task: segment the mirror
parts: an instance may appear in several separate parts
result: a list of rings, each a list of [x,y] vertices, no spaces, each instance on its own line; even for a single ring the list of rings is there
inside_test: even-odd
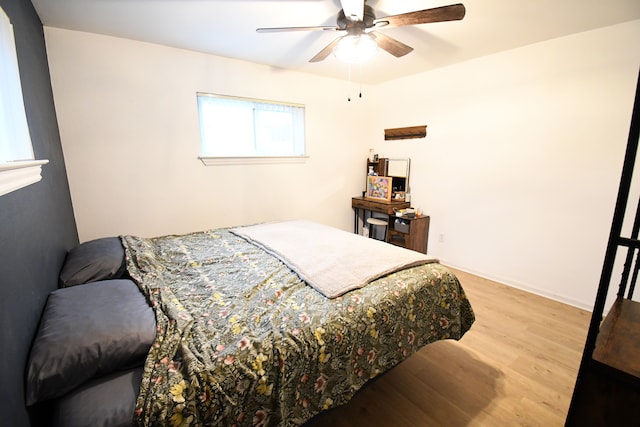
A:
[[[388,166],[387,175],[394,178],[392,184],[394,194],[395,193],[401,193],[404,200],[404,194],[409,192],[410,158],[400,158],[396,159],[388,158]]]

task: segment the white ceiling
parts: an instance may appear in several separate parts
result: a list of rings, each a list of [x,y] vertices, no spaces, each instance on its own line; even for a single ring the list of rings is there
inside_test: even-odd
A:
[[[343,79],[347,79],[348,67],[331,55],[324,62],[308,63],[309,59],[343,32],[319,31],[256,34],[256,27],[335,25],[337,12],[341,9],[339,0],[32,0],[43,24],[47,26],[114,36],[192,50],[269,65],[277,69],[295,70]],[[462,2],[467,9],[464,20],[378,30],[414,48],[413,52],[401,58],[396,58],[380,50],[373,59],[363,66],[362,82],[374,84],[458,62],[550,39],[640,18],[640,0],[401,0],[367,0],[380,17]],[[360,70],[357,66],[352,72],[359,78]],[[637,45],[638,40],[628,40]]]

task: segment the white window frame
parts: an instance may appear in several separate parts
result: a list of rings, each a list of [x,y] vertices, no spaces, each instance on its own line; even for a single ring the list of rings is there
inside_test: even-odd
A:
[[[25,110],[21,87],[13,27],[4,10],[0,6],[0,196],[37,182],[41,180],[41,167],[49,160],[35,160]]]
[[[297,163],[304,162],[308,157],[306,153],[304,105],[300,104],[289,103],[198,92],[197,96],[198,112],[201,141],[201,146],[199,159],[206,165],[249,164]],[[216,133],[215,125],[206,114],[211,114],[207,107],[212,107],[211,100],[218,102],[217,109],[222,103],[229,102],[230,109],[235,105],[247,106],[253,104],[252,114],[243,109],[244,119],[247,123],[241,127],[236,125],[233,129],[227,130],[229,134],[240,133],[245,133],[244,137],[239,137],[246,145],[245,149],[212,152],[211,148],[207,149],[207,142],[219,137]],[[266,154],[260,154],[256,127],[259,126],[259,111],[269,112],[269,110],[291,113],[292,125],[287,130],[290,134],[290,149],[288,153]],[[233,144],[232,136],[223,136]]]

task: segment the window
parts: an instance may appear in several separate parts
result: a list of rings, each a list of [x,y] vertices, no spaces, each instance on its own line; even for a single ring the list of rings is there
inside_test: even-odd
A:
[[[197,93],[201,140],[201,158],[205,164],[216,164],[228,161],[236,163],[249,161],[253,162],[299,160],[305,156],[304,127],[304,105],[257,100],[210,94]]]
[[[41,165],[47,163],[47,160],[35,161],[27,122],[22,94],[13,29],[8,17],[0,7],[0,196],[41,180]]]

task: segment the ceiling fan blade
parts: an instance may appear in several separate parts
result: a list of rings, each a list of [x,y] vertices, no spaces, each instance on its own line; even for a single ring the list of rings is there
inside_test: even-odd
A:
[[[335,39],[312,58],[308,61],[311,62],[317,62],[321,61],[325,59],[332,53],[334,48],[338,43],[344,36],[343,37],[339,37]]]
[[[374,31],[371,31],[369,34],[373,35],[375,38],[379,48],[383,49],[391,54],[396,57],[401,57],[413,51],[413,48],[397,40],[382,33]]]
[[[305,27],[282,27],[260,28],[256,29],[257,33],[278,32],[301,31],[312,31],[316,30],[331,31],[336,31],[339,29],[334,26],[307,26]]]
[[[455,4],[446,6],[411,12],[376,19],[373,26],[403,26],[446,21],[461,20],[465,16],[466,10],[463,4]]]
[[[364,6],[365,0],[340,0],[341,5],[346,18],[352,21],[362,21],[364,14]]]

